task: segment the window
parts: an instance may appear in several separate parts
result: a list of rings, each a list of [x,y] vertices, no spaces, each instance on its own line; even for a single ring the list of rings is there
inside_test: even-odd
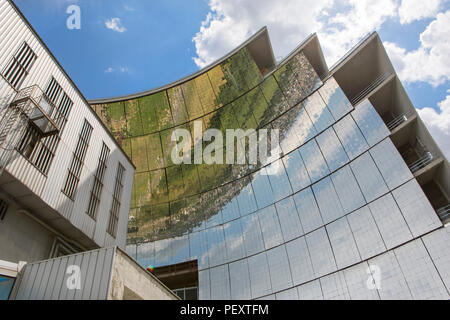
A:
[[[36,55],[26,42],[23,42],[19,49],[11,59],[7,66],[3,71],[3,76],[8,83],[16,90],[18,90],[31,69],[37,57]]]
[[[0,276],[0,301],[4,301],[8,300],[11,292],[13,288],[15,280],[16,279],[8,277],[1,275]]]
[[[116,180],[114,189],[112,205],[110,212],[110,217],[107,232],[111,235],[115,237],[117,233],[117,227],[119,218],[122,192],[123,188],[123,181],[125,170],[123,166],[119,162],[116,176]]]
[[[72,161],[70,166],[68,170],[68,173],[64,187],[62,191],[65,194],[71,199],[74,200],[75,193],[78,186],[81,173],[89,143],[92,133],[93,127],[87,122],[89,121],[85,120],[82,130],[80,134],[76,149],[73,155]]]
[[[190,301],[194,300],[198,300],[198,287],[192,287],[190,288],[185,288],[177,289],[173,290],[174,293],[183,300],[187,300]]]
[[[40,141],[37,131],[33,127],[29,126],[18,148],[19,152],[33,163],[42,173],[47,174],[54,157],[70,113],[73,105],[73,102],[63,90],[56,80],[52,77],[45,92],[45,95],[48,100],[56,106],[52,114],[50,115],[60,129],[59,134],[53,136],[47,137]]]
[[[110,150],[104,142],[103,144],[96,172],[94,176],[94,182],[88,207],[87,214],[94,219],[96,219],[99,205],[102,191],[103,187],[103,182],[105,174],[107,167],[108,157],[109,159]]]
[[[4,220],[5,216],[9,206],[6,202],[0,199],[0,221]]]

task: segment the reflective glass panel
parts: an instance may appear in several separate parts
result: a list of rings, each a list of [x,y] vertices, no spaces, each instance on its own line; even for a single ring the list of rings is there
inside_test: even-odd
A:
[[[414,237],[417,237],[442,226],[442,222],[439,220],[438,216],[420,186],[415,179],[393,191],[393,195]]]
[[[308,233],[322,226],[323,222],[313,193],[310,187],[293,196],[294,200],[296,204],[299,216],[304,232]]]
[[[389,191],[377,167],[374,162],[369,153],[366,153],[351,163],[351,168],[365,197],[366,201],[370,202],[385,194]]]
[[[207,270],[199,271],[198,279],[199,283],[199,299],[202,300],[210,300],[211,298],[211,292],[210,275],[210,271],[208,268]]]
[[[332,247],[338,268],[342,269],[359,262],[361,259],[351,230],[346,217],[344,217],[330,224],[326,227],[327,231]]]
[[[350,115],[348,115],[333,126],[333,127],[345,149],[348,155],[351,160],[355,158],[367,150],[369,147],[362,134],[353,119]]]
[[[290,197],[276,204],[276,208],[280,222],[282,232],[285,242],[289,241],[303,235],[303,229],[301,224],[299,218],[295,204],[293,199],[294,198]]]
[[[333,116],[337,121],[354,108],[342,90],[339,86],[334,78],[329,78],[325,83],[319,90],[321,96],[327,105]]]
[[[214,266],[222,264],[226,262],[227,260],[223,226],[219,226],[206,230],[207,238],[208,250],[210,266]]]
[[[310,142],[300,148],[299,150],[312,182],[313,183],[319,180],[329,174],[329,170],[321,152],[315,140],[311,140]]]
[[[247,216],[240,219],[242,226],[245,247],[248,256],[258,253],[264,250],[264,244],[258,217],[255,213],[251,215]]]
[[[356,211],[348,216],[347,217],[349,223],[359,251],[362,259],[365,260],[383,252],[387,250],[386,249],[383,240],[373,217],[370,211],[368,205]]]
[[[245,249],[243,240],[241,223],[238,219],[224,225],[225,238],[226,242],[228,260],[231,261],[237,260],[245,257]]]
[[[337,269],[333,254],[329,240],[324,227],[307,235],[306,236],[306,240],[315,274],[316,277],[320,277],[332,272],[336,271]]]
[[[334,120],[328,108],[318,92],[317,92],[312,95],[304,102],[304,106],[313,123],[315,128],[317,132],[321,132],[334,123]]]
[[[348,157],[335,133],[333,128],[329,128],[324,132],[316,138],[316,140],[319,146],[331,172],[336,170],[344,165],[349,161]]]
[[[245,260],[240,260],[233,263],[229,264],[230,277],[231,295],[231,299],[236,300],[251,300],[251,289],[249,269],[247,259],[243,259]]]
[[[368,205],[369,206],[387,248],[390,249],[410,240],[413,238],[409,229],[394,199],[391,194],[389,194]]]
[[[297,239],[286,244],[286,248],[289,259],[292,275],[294,285],[298,285],[314,279],[314,271],[311,260],[308,248],[306,243],[305,236]]]
[[[253,191],[252,185],[250,184],[249,184],[243,188],[237,198],[238,203],[241,215],[242,216],[244,216],[256,211],[257,207],[255,197]]]
[[[382,300],[408,300],[412,299],[411,293],[406,282],[402,271],[398,263],[393,251],[388,251],[388,252],[377,257],[369,261],[369,266],[377,270],[381,270],[379,282],[382,284],[379,290],[377,290]]]
[[[386,139],[381,142],[370,150],[370,153],[381,173],[388,187],[392,190],[403,184],[414,177],[405,162],[395,147],[390,139]]]
[[[263,208],[274,203],[274,195],[265,168],[263,168],[255,174],[252,183],[253,188],[258,207],[259,208]]]
[[[298,287],[298,290],[299,300],[323,300],[323,296],[320,281],[316,280],[305,284]]]
[[[350,296],[348,290],[343,272],[336,272],[320,279],[324,300],[350,300]]]
[[[269,271],[272,285],[273,292],[280,291],[288,288],[293,286],[292,280],[291,273],[285,247],[284,245],[267,251],[267,258],[269,267]]]
[[[314,194],[318,204],[323,221],[326,224],[339,218],[344,215],[344,211],[337,195],[334,187],[330,178],[328,177],[315,184],[313,187]]]
[[[377,143],[390,135],[390,132],[377,112],[370,102],[369,100],[365,100],[356,107],[352,115],[363,134],[370,146],[373,146]]]
[[[258,212],[257,216],[258,215],[265,246],[266,249],[269,249],[275,246],[279,245],[283,243],[283,238],[280,225],[276,211],[274,206],[270,206]]]
[[[253,256],[248,259],[252,297],[253,299],[265,296],[272,293],[271,287],[271,283],[269,273],[269,269],[265,251],[263,253]]]
[[[370,276],[367,271],[369,267],[366,261],[355,266],[348,268],[343,271],[345,278],[349,294],[352,300],[380,300],[377,290],[371,290],[367,285]]]
[[[294,192],[296,192],[305,188],[311,184],[308,173],[301,157],[297,150],[283,158],[283,162],[285,166],[289,179],[289,180]]]
[[[191,259],[192,260],[198,259],[198,268],[203,269],[209,267],[209,259],[207,245],[206,232],[200,231],[201,232],[196,232],[189,234],[189,238]]]
[[[278,201],[292,194],[292,189],[287,175],[282,160],[278,160],[268,167],[267,166],[267,171],[269,179],[274,195],[274,201]]]
[[[355,178],[349,166],[346,166],[334,173],[331,177],[337,193],[345,213],[351,212],[365,205],[365,201],[361,191]]]
[[[211,300],[228,300],[231,298],[230,289],[230,279],[229,274],[228,265],[223,265],[210,269],[211,293]]]

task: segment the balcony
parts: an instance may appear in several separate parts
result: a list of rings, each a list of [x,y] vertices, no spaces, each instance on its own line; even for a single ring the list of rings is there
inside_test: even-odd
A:
[[[450,204],[447,205],[437,210],[437,213],[441,220],[442,221],[445,223],[446,223],[450,222]]]
[[[405,113],[393,118],[391,121],[387,121],[386,125],[391,132],[392,132],[406,122],[416,116],[415,115],[412,111],[409,112]]]
[[[49,100],[41,89],[36,85],[34,85],[23,89],[18,92],[10,105],[10,108],[18,108],[20,112],[26,115],[29,120],[29,122],[38,132],[41,138],[51,136],[57,134],[59,131],[59,127],[52,118],[57,111],[53,103],[49,101]]]
[[[357,104],[364,99],[377,88],[384,82],[388,79],[393,75],[393,73],[389,71],[379,76],[369,84],[362,90],[351,98],[350,100],[353,106]]]

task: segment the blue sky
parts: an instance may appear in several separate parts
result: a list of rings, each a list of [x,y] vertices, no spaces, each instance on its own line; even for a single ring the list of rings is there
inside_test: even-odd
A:
[[[40,0],[14,0],[65,69],[88,99],[92,99],[130,94],[164,85],[194,72],[227,53],[263,26],[268,26],[276,58],[285,56],[310,33],[317,32],[329,66],[365,35],[374,30],[378,31],[413,103],[448,158],[450,154],[450,90],[450,0],[249,0]],[[69,30],[66,26],[67,15],[66,10],[70,4],[77,4],[81,10],[81,30]]]

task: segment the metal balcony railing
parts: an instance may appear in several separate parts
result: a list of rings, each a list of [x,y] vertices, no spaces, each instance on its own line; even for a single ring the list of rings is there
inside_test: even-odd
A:
[[[446,206],[441,208],[436,211],[439,216],[441,220],[442,221],[446,221],[444,220],[450,219],[450,204],[449,204]]]
[[[22,113],[26,115],[30,122],[40,133],[42,137],[50,136],[58,133],[59,129],[52,117],[56,109],[54,104],[50,101],[41,89],[36,85],[34,85],[23,89],[18,92],[9,107],[17,107]]]
[[[388,78],[391,76],[392,72],[391,73],[390,71],[383,74],[378,77],[370,84],[351,99],[351,104],[355,105],[365,98],[368,94],[382,83]]]
[[[426,152],[421,158],[409,165],[409,167],[411,171],[413,174],[423,168],[430,164],[436,157],[433,153],[429,152]]]
[[[397,117],[388,123],[387,126],[390,131],[392,131],[396,128],[398,127],[412,117],[414,114],[413,112],[410,112],[406,113]]]

